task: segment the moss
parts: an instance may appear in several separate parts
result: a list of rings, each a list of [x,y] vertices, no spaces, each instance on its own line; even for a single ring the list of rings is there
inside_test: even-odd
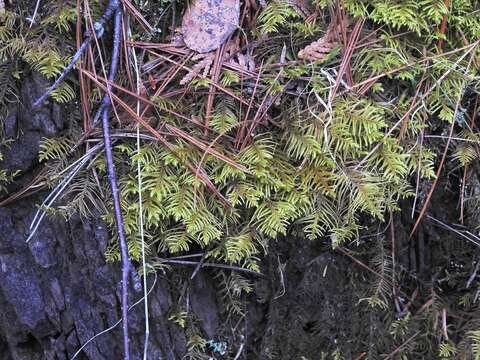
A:
[[[461,141],[455,142],[445,164],[448,169],[470,166],[478,160],[479,134],[471,125],[475,94],[478,89],[478,49],[472,45],[480,36],[479,3],[473,0],[435,1],[345,0],[342,8],[330,1],[314,1],[315,13],[298,12],[299,1],[271,1],[263,8],[245,4],[244,33],[233,37],[226,50],[230,59],[216,76],[222,85],[213,86],[210,73],[182,53],[143,53],[144,97],[152,101],[144,117],[158,132],[154,134],[141,130],[160,141],[143,140],[139,152],[126,124],[124,109],[118,105],[122,126],[115,148],[129,248],[132,259],[140,259],[138,165],[141,170],[143,218],[148,255],[184,254],[193,249],[205,251],[207,259],[260,271],[262,256],[266,254],[273,240],[293,234],[313,240],[326,241],[335,248],[357,238],[374,222],[382,222],[398,209],[401,199],[421,196],[417,184],[435,179],[436,154],[440,154],[438,143],[424,138],[425,132],[445,137],[451,125]],[[5,79],[5,91],[14,91],[16,80],[26,68],[39,72],[52,81],[61,72],[74,48],[76,13],[75,2],[46,1],[36,26],[29,28],[25,20],[25,10],[19,7],[7,9],[0,31],[0,78]],[[83,171],[72,184],[59,211],[66,213],[77,211],[86,217],[93,215],[87,210],[94,205],[100,212],[111,207],[104,184],[105,167],[102,158],[89,163],[95,175]],[[170,17],[158,18],[158,9],[172,9],[166,2],[137,3],[143,17],[153,26],[150,34],[131,18],[133,38],[156,42],[167,42]],[[54,174],[81,156],[81,151],[70,154],[71,140],[63,138],[44,142],[41,160],[50,160],[49,180],[58,181]],[[335,44],[315,62],[298,62],[298,51],[325,35],[328,23],[335,22]],[[80,88],[73,74],[52,96],[55,101],[65,103],[79,100]],[[392,288],[376,282],[368,302],[385,310]],[[381,243],[375,250],[376,263],[388,277],[391,265]],[[100,94],[91,81],[90,90],[82,100],[85,109],[95,108]],[[188,73],[179,63],[195,69],[195,77],[179,96],[175,91]],[[130,69],[124,64],[118,83],[135,91]],[[106,256],[113,261],[119,257],[116,241],[112,241]],[[121,97],[133,110],[135,98],[117,90]],[[97,49],[89,61],[100,70]],[[95,16],[102,3],[90,2]],[[108,212],[101,215],[113,226],[113,216]],[[432,330],[432,336],[442,336],[440,330]],[[176,14],[177,20],[183,3],[179,2]],[[173,59],[172,63],[164,62],[166,54]],[[243,34],[251,41],[244,44]],[[208,131],[201,125],[208,122]],[[160,86],[164,92],[155,94]],[[171,76],[166,83],[164,74]],[[5,102],[1,114],[5,115]]]

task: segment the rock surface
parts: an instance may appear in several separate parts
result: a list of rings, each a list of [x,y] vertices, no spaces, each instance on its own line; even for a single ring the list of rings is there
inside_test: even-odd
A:
[[[34,238],[27,245],[25,233],[44,194],[39,194],[15,202],[0,209],[0,360],[70,360],[78,349],[95,335],[117,323],[120,315],[120,265],[106,263],[103,255],[110,239],[105,224],[99,221],[82,222],[78,216],[68,219],[51,217],[44,221]],[[228,358],[217,355],[218,359],[231,359],[246,345],[237,359],[317,359],[322,352],[331,354],[341,343],[343,357],[352,359],[367,351],[375,356],[390,350],[376,345],[375,333],[385,331],[384,320],[371,311],[366,311],[359,301],[372,281],[371,273],[322,242],[296,238],[271,241],[268,254],[262,262],[263,278],[254,279],[255,293],[243,300],[246,311],[244,339],[228,338]],[[187,351],[187,331],[168,318],[181,297],[195,317],[198,329],[205,339],[218,340],[220,335],[230,332],[218,280],[213,270],[200,270],[193,281],[188,281],[194,269],[180,266],[156,275],[156,283],[149,297],[151,327],[148,359],[182,359]],[[35,172],[40,139],[45,136],[58,136],[67,126],[63,111],[56,105],[46,105],[34,112],[28,106],[37,95],[43,81],[33,76],[25,81],[22,93],[22,104],[12,109],[4,124],[4,131],[14,140],[9,149],[2,149],[5,158],[0,167],[8,169],[21,168],[24,173],[14,186],[21,188]],[[407,215],[394,217],[399,265],[424,279],[424,292],[428,293],[428,281],[432,276],[426,269],[444,267],[444,260],[435,253],[438,243],[453,243],[454,239],[436,229],[420,227],[418,237],[412,241],[408,239],[409,220]],[[122,358],[121,334],[119,327],[98,337],[84,348],[76,359],[107,360]],[[132,359],[142,359],[144,336],[143,308],[141,304],[130,311],[130,332]],[[454,209],[444,211],[454,199],[443,194],[431,200],[442,206],[432,209],[432,215],[454,219]],[[133,305],[143,295],[132,290],[129,296]],[[369,247],[383,240],[364,240]],[[148,285],[153,287],[154,275],[149,274]]]
[[[108,241],[108,231],[102,222],[83,223],[77,216],[66,221],[56,218],[47,219],[27,245],[25,235],[41,197],[30,197],[0,209],[0,360],[68,359],[94,335],[115,324],[119,317],[119,304],[120,273],[118,264],[105,264],[104,254]],[[57,105],[47,105],[32,113],[29,103],[38,95],[42,80],[34,76],[22,88],[22,105],[12,109],[4,125],[13,141],[10,147],[4,150],[4,160],[0,166],[5,169],[21,169],[24,176],[15,184],[19,186],[30,177],[29,171],[35,168],[40,138],[57,135],[66,125],[60,110]],[[177,359],[185,352],[185,337],[176,325],[166,320],[171,304],[170,283],[159,277],[150,298],[151,314],[154,319],[150,344],[151,359]],[[121,358],[122,351],[119,331],[115,329],[87,345],[79,358],[96,360]],[[143,345],[143,310],[138,307],[131,312],[131,334],[133,353],[132,359],[139,359]],[[132,292],[130,296],[132,303],[142,296]],[[196,281],[208,282],[208,278],[202,277]],[[208,287],[204,283],[198,287]],[[152,286],[153,277],[149,281]],[[205,297],[213,295],[206,293]]]
[[[191,49],[200,53],[204,53],[212,51],[220,47],[239,26],[240,8],[240,0],[194,0],[184,15],[182,25],[182,33],[185,44]]]
[[[0,360],[56,360],[71,359],[78,349],[96,334],[114,325],[120,317],[120,264],[107,264],[103,258],[109,236],[105,224],[100,221],[85,223],[78,217],[72,217],[68,222],[61,218],[48,218],[27,245],[25,233],[44,194],[18,201],[0,210]],[[262,358],[289,359],[292,354],[307,353],[330,341],[326,333],[335,324],[336,316],[348,308],[349,302],[344,300],[340,308],[327,299],[332,293],[344,296],[346,289],[338,286],[339,269],[335,255],[326,255],[319,249],[318,244],[304,241],[300,247],[285,242],[266,258],[264,271],[268,276],[257,284],[257,294],[249,299],[247,315],[248,328],[247,341],[249,359]],[[62,112],[53,105],[46,105],[33,114],[28,106],[38,93],[40,79],[33,77],[22,91],[22,103],[27,105],[13,109],[6,124],[14,140],[1,167],[11,169],[21,166],[24,175],[16,185],[20,187],[37,165],[38,143],[43,136],[57,136],[67,124],[62,122]],[[157,282],[149,298],[151,330],[148,359],[181,359],[186,353],[187,339],[183,329],[168,319],[179,291],[169,279],[179,276],[186,270],[187,279],[194,270],[177,268],[165,276],[158,274]],[[224,319],[216,286],[218,282],[210,272],[201,270],[189,285],[189,303],[206,339],[215,339]],[[98,337],[83,349],[77,359],[100,360],[120,359],[122,355],[121,335],[119,327]],[[143,309],[140,304],[130,312],[130,335],[133,359],[141,359],[144,337]],[[312,330],[327,319],[330,326],[324,330],[324,340],[318,342],[318,334]],[[286,266],[286,273],[281,281],[279,277],[277,256]],[[141,294],[131,291],[131,304],[141,298]],[[326,276],[320,276],[325,266],[331,266]],[[308,286],[312,281],[319,285],[312,289]],[[155,279],[150,275],[149,287]],[[317,345],[311,349],[312,340]]]

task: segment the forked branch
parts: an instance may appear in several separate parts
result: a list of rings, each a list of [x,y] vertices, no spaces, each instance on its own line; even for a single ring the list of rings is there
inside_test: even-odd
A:
[[[112,145],[109,126],[109,117],[111,106],[111,97],[108,95],[111,91],[111,85],[107,83],[107,91],[99,107],[98,116],[102,119],[102,123],[104,144],[104,150],[107,164],[108,176],[113,198],[113,203],[121,256],[122,268],[122,281],[121,300],[123,333],[124,351],[124,359],[129,360],[128,311],[128,291],[129,275],[131,268],[125,234],[123,218],[122,216],[115,168],[113,158]],[[32,107],[35,108],[42,104],[51,93],[65,78],[72,70],[74,66],[87,48],[94,35],[98,38],[102,37],[104,33],[104,25],[114,16],[114,30],[112,55],[108,78],[109,82],[113,82],[116,76],[120,53],[122,15],[122,11],[119,0],[110,0],[104,13],[100,19],[94,23],[95,35],[90,31],[87,32],[84,40],[70,62],[56,81],[33,103]]]

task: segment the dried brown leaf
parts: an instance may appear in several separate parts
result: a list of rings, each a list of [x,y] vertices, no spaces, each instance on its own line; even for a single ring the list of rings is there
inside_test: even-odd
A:
[[[300,16],[304,18],[308,18],[313,12],[311,5],[308,0],[281,0],[284,2],[290,5]]]
[[[191,49],[200,53],[205,53],[216,49],[222,45],[227,39],[239,26],[240,4],[240,0],[194,0],[183,16],[182,31],[186,45]]]
[[[192,57],[192,61],[201,60],[192,67],[192,68],[180,81],[180,85],[185,85],[193,79],[198,76],[200,76],[204,78],[208,76],[213,62],[215,57],[213,53],[206,54],[198,54]]]
[[[328,55],[330,51],[338,45],[338,38],[337,27],[331,24],[330,24],[325,35],[316,41],[307,46],[303,49],[299,51],[297,58],[310,61],[324,60]]]
[[[226,44],[224,53],[223,57],[223,61],[228,62],[228,63],[239,67],[245,70],[253,71],[255,68],[255,62],[253,58],[250,54],[242,54],[240,51],[239,37],[232,39]]]

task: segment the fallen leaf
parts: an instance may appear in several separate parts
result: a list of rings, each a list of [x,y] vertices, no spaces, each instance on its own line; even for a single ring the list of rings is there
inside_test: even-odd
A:
[[[329,26],[324,36],[308,45],[303,49],[299,51],[298,56],[299,59],[307,60],[311,61],[322,60],[326,59],[331,50],[338,45],[338,30],[335,23],[332,22]]]
[[[240,52],[241,48],[240,49],[239,37],[235,37],[237,38],[232,39],[226,44],[225,49],[223,56],[223,61],[233,65],[235,65],[245,70],[253,71],[255,68],[255,62],[253,58],[250,54],[245,54],[245,55]]]
[[[227,39],[239,26],[240,4],[240,0],[194,0],[185,13],[183,17],[182,28],[182,32],[186,45],[191,49],[200,53],[205,53],[216,49],[222,45]]]
[[[308,18],[313,12],[311,5],[308,0],[283,0],[283,2],[288,3],[300,16],[304,18]]]
[[[200,76],[205,79],[208,75],[215,57],[213,53],[211,54],[198,54],[192,57],[192,60],[195,61],[199,60],[199,62],[193,66],[193,67],[180,81],[180,85],[185,85],[197,76]]]

